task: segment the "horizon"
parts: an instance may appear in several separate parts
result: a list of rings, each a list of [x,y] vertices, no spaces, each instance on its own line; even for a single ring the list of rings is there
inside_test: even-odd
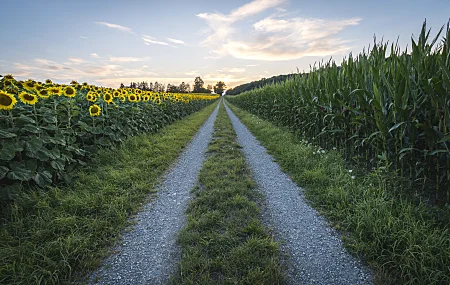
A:
[[[5,13],[0,20],[4,28],[0,33],[6,44],[0,45],[0,75],[11,74],[19,80],[32,79],[42,81],[48,78],[57,83],[68,84],[71,80],[109,87],[118,88],[121,83],[127,85],[131,82],[156,82],[179,85],[182,81],[193,86],[195,77],[200,76],[208,86],[223,80],[229,89],[242,84],[278,75],[309,71],[309,66],[321,61],[327,61],[331,58],[338,64],[351,53],[359,54],[373,42],[373,36],[391,42],[397,41],[402,50],[410,46],[411,38],[418,35],[425,19],[433,37],[449,20],[450,2],[437,0],[427,1],[380,1],[376,3],[361,3],[352,1],[309,3],[305,1],[281,0],[228,1],[220,2],[201,0],[188,2],[171,0],[161,3],[157,1],[96,1],[92,3],[85,0],[74,2],[49,0],[43,1],[32,1],[18,0],[2,4]]]

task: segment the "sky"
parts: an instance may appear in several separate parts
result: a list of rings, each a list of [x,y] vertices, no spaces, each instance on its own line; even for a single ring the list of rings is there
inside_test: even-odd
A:
[[[380,40],[395,42],[397,38],[402,48],[411,47],[411,36],[417,37],[425,18],[433,36],[450,19],[450,0],[381,0],[377,1],[321,0],[312,1],[294,0],[230,0],[224,1],[202,0],[166,0],[162,1],[144,0],[19,0],[1,1],[0,32],[0,75],[11,74],[17,79],[32,79],[43,81],[48,78],[58,83],[68,83],[72,80],[98,85],[117,88],[122,83],[139,82],[143,81],[176,84],[183,82],[193,85],[195,77],[200,76],[206,84],[214,85],[218,81],[224,81],[229,88],[248,82],[281,74],[309,71],[311,65],[322,60],[327,61],[331,58],[339,64],[350,53],[357,54],[372,44],[374,35]]]

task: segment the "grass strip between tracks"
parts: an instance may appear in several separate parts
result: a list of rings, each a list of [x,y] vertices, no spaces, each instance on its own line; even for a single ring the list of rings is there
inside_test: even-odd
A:
[[[159,177],[165,172],[180,154],[218,104],[214,103],[195,113],[164,128],[157,134],[135,136],[116,147],[99,151],[87,168],[79,173],[78,181],[73,187],[53,188],[47,191],[31,191],[23,195],[8,209],[4,211],[7,215],[0,218],[0,284],[65,284],[78,280],[83,274],[97,267],[100,261],[108,252],[108,246],[113,245],[122,231],[129,223],[130,215],[137,212],[143,203],[147,202],[148,194],[153,193]]]
[[[321,149],[306,141],[299,140],[294,134],[269,122],[227,103],[232,110],[274,158],[281,167],[283,171],[290,175],[291,179],[300,186],[305,187],[305,192],[315,208],[327,217],[334,227],[342,231],[344,242],[347,247],[367,260],[376,270],[376,284],[450,284],[450,231],[448,225],[442,222],[450,217],[438,219],[432,215],[425,205],[411,202],[407,199],[392,195],[392,189],[395,185],[394,178],[380,168],[365,174],[356,170],[348,169],[343,158],[338,151]]]
[[[178,239],[183,249],[183,255],[179,265],[177,276],[172,279],[172,284],[279,284],[283,281],[282,269],[279,262],[279,248],[259,220],[259,208],[256,202],[261,201],[262,197],[255,189],[250,170],[236,140],[236,135],[224,107],[221,105],[215,124],[213,139],[208,148],[208,157],[200,171],[199,178],[199,185],[193,191],[193,197],[187,211],[188,224],[181,232]]]

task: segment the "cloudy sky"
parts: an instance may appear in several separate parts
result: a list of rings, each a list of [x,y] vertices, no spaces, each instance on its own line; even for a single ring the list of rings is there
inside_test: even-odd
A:
[[[0,31],[0,74],[12,73],[16,78],[44,80],[48,78],[60,83],[67,83],[72,80],[110,87],[118,87],[121,82],[127,84],[132,81],[147,81],[178,84],[184,81],[191,84],[196,76],[201,76],[206,84],[214,84],[221,79],[230,87],[265,77],[309,70],[309,66],[322,59],[327,60],[331,57],[338,62],[351,52],[358,53],[373,42],[373,35],[391,42],[398,38],[402,47],[409,45],[412,34],[418,35],[424,18],[435,33],[449,20],[450,0],[381,0],[377,1],[321,0],[312,1],[294,0],[231,0],[223,1],[201,0],[166,0],[162,1],[144,0],[15,0],[1,2]]]

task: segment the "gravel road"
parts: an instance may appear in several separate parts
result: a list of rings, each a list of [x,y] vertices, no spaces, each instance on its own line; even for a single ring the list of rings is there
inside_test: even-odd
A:
[[[195,136],[193,140],[187,147],[174,166],[165,176],[159,189],[157,198],[145,206],[135,219],[136,223],[130,231],[124,233],[121,243],[116,249],[116,253],[107,258],[100,269],[91,276],[89,284],[125,285],[152,284],[167,284],[170,275],[174,270],[181,256],[181,250],[176,244],[176,234],[184,226],[185,220],[184,214],[189,198],[190,190],[196,185],[199,171],[204,160],[207,147],[212,137],[214,123],[218,111],[217,107]]]
[[[256,139],[231,111],[226,105],[227,110],[237,135],[238,143],[243,147],[243,151],[249,164],[252,169],[254,178],[259,190],[264,194],[267,206],[267,214],[270,220],[270,225],[274,227],[276,239],[280,241],[281,250],[289,256],[288,267],[288,284],[347,284],[351,285],[362,284],[372,284],[372,273],[345,250],[338,233],[328,225],[326,220],[314,209],[307,203],[302,190],[284,173],[280,169],[273,159],[259,143]]]

